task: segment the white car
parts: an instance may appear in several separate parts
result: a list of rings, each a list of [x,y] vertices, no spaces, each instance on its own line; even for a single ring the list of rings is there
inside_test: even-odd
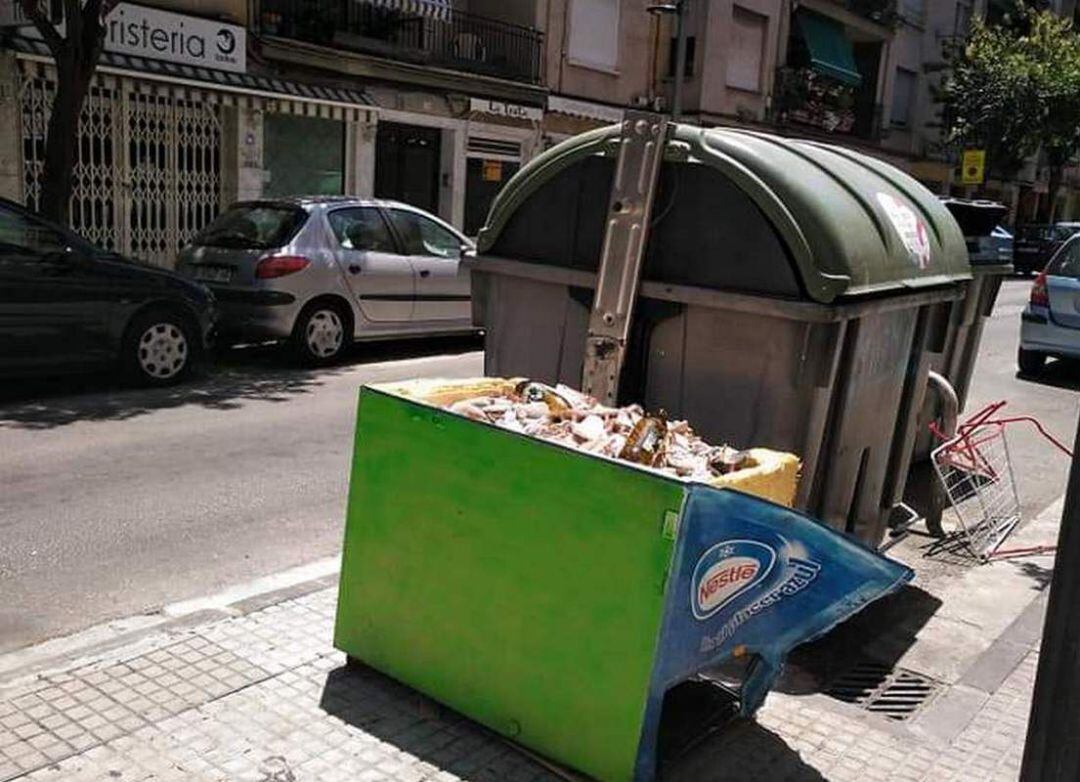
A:
[[[1021,330],[1018,366],[1023,373],[1033,375],[1041,371],[1048,357],[1080,358],[1080,235],[1075,235],[1060,247],[1042,272],[1038,274],[1032,287],[1029,302],[1021,315]]]
[[[181,250],[176,270],[208,286],[215,293],[219,308],[218,341],[222,344],[289,339],[306,363],[326,364],[338,358],[352,340],[472,332],[469,271],[460,263],[463,254],[473,249],[473,243],[450,225],[423,210],[398,202],[340,196],[314,196],[270,199],[235,203]]]

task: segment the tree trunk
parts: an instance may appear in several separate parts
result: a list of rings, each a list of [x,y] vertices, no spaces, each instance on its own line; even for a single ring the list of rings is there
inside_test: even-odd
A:
[[[39,207],[41,213],[54,221],[67,225],[70,217],[70,203],[74,182],[74,169],[77,159],[79,118],[94,70],[93,65],[86,66],[75,53],[69,53],[56,59],[57,75],[57,89],[48,123]]]
[[[1063,175],[1063,165],[1051,165],[1049,169],[1048,188],[1045,203],[1040,205],[1039,214],[1039,222],[1046,223],[1052,223],[1056,216],[1055,211],[1058,192],[1060,191]]]

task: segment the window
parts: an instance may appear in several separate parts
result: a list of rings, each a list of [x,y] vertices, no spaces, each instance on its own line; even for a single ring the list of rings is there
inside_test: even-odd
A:
[[[1050,275],[1080,278],[1080,240],[1073,240],[1063,246],[1048,265],[1046,271]]]
[[[768,18],[734,5],[729,52],[727,59],[727,85],[733,88],[753,92],[762,92],[762,67],[767,30]]]
[[[1057,241],[1064,241],[1070,238],[1077,233],[1078,227],[1074,224],[1059,224],[1052,227],[1048,234],[1048,238]]]
[[[894,80],[891,120],[892,125],[899,127],[908,127],[911,122],[911,115],[916,96],[917,76],[916,72],[901,68],[897,68],[895,82]]]
[[[684,80],[694,77],[694,68],[696,44],[695,36],[686,36],[686,52],[683,73]],[[677,38],[673,37],[669,48],[668,69],[667,74],[668,78],[673,78],[676,70],[677,48]]]
[[[70,244],[62,234],[24,215],[0,209],[0,257],[13,256],[42,258],[47,255],[65,252]]]
[[[334,210],[329,214],[328,219],[334,233],[342,248],[359,251],[396,252],[396,248],[385,221],[376,208],[367,207]]]
[[[956,7],[954,29],[954,35],[965,37],[970,33],[972,12],[972,5],[968,2],[959,2]]]
[[[906,19],[913,22],[920,23],[924,20],[925,10],[925,0],[901,0],[900,9],[901,15]]]
[[[573,63],[602,70],[616,71],[618,64],[619,20],[619,0],[571,0],[569,19],[569,34],[567,58]]]
[[[396,209],[391,209],[389,213],[393,224],[402,239],[405,253],[409,255],[424,255],[448,258],[460,258],[462,242],[456,235],[429,219],[414,212]]]
[[[249,204],[241,204],[231,208],[216,219],[192,240],[193,245],[248,249],[267,249],[279,247],[288,243],[307,219],[307,212],[297,207]]]
[[[339,194],[344,192],[344,174],[345,125],[343,121],[324,118],[268,113],[264,115],[264,160],[269,179],[263,190],[263,196],[277,197],[298,195]]]

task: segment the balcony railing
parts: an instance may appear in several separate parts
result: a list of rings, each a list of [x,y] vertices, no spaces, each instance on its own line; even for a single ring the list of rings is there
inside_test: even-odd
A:
[[[827,133],[876,140],[882,136],[882,107],[865,99],[856,88],[830,79],[808,68],[778,68],[772,111],[773,119],[779,124],[811,127]]]
[[[852,12],[884,26],[891,27],[895,26],[899,18],[897,6],[897,0],[843,0],[843,5]]]
[[[542,32],[481,16],[446,9],[441,15],[423,15],[358,0],[253,0],[252,23],[259,33],[283,37],[415,63],[432,65],[531,83],[539,83],[541,78]]]

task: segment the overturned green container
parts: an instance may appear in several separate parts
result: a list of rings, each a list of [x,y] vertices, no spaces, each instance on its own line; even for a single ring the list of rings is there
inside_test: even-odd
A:
[[[822,633],[910,578],[912,572],[797,512],[736,491],[705,486],[486,425],[387,391],[363,388],[360,397],[335,633],[335,647],[531,749],[601,780],[648,780],[654,777],[664,693],[702,670],[736,657],[750,662],[738,698],[746,715],[758,708],[789,649]]]

